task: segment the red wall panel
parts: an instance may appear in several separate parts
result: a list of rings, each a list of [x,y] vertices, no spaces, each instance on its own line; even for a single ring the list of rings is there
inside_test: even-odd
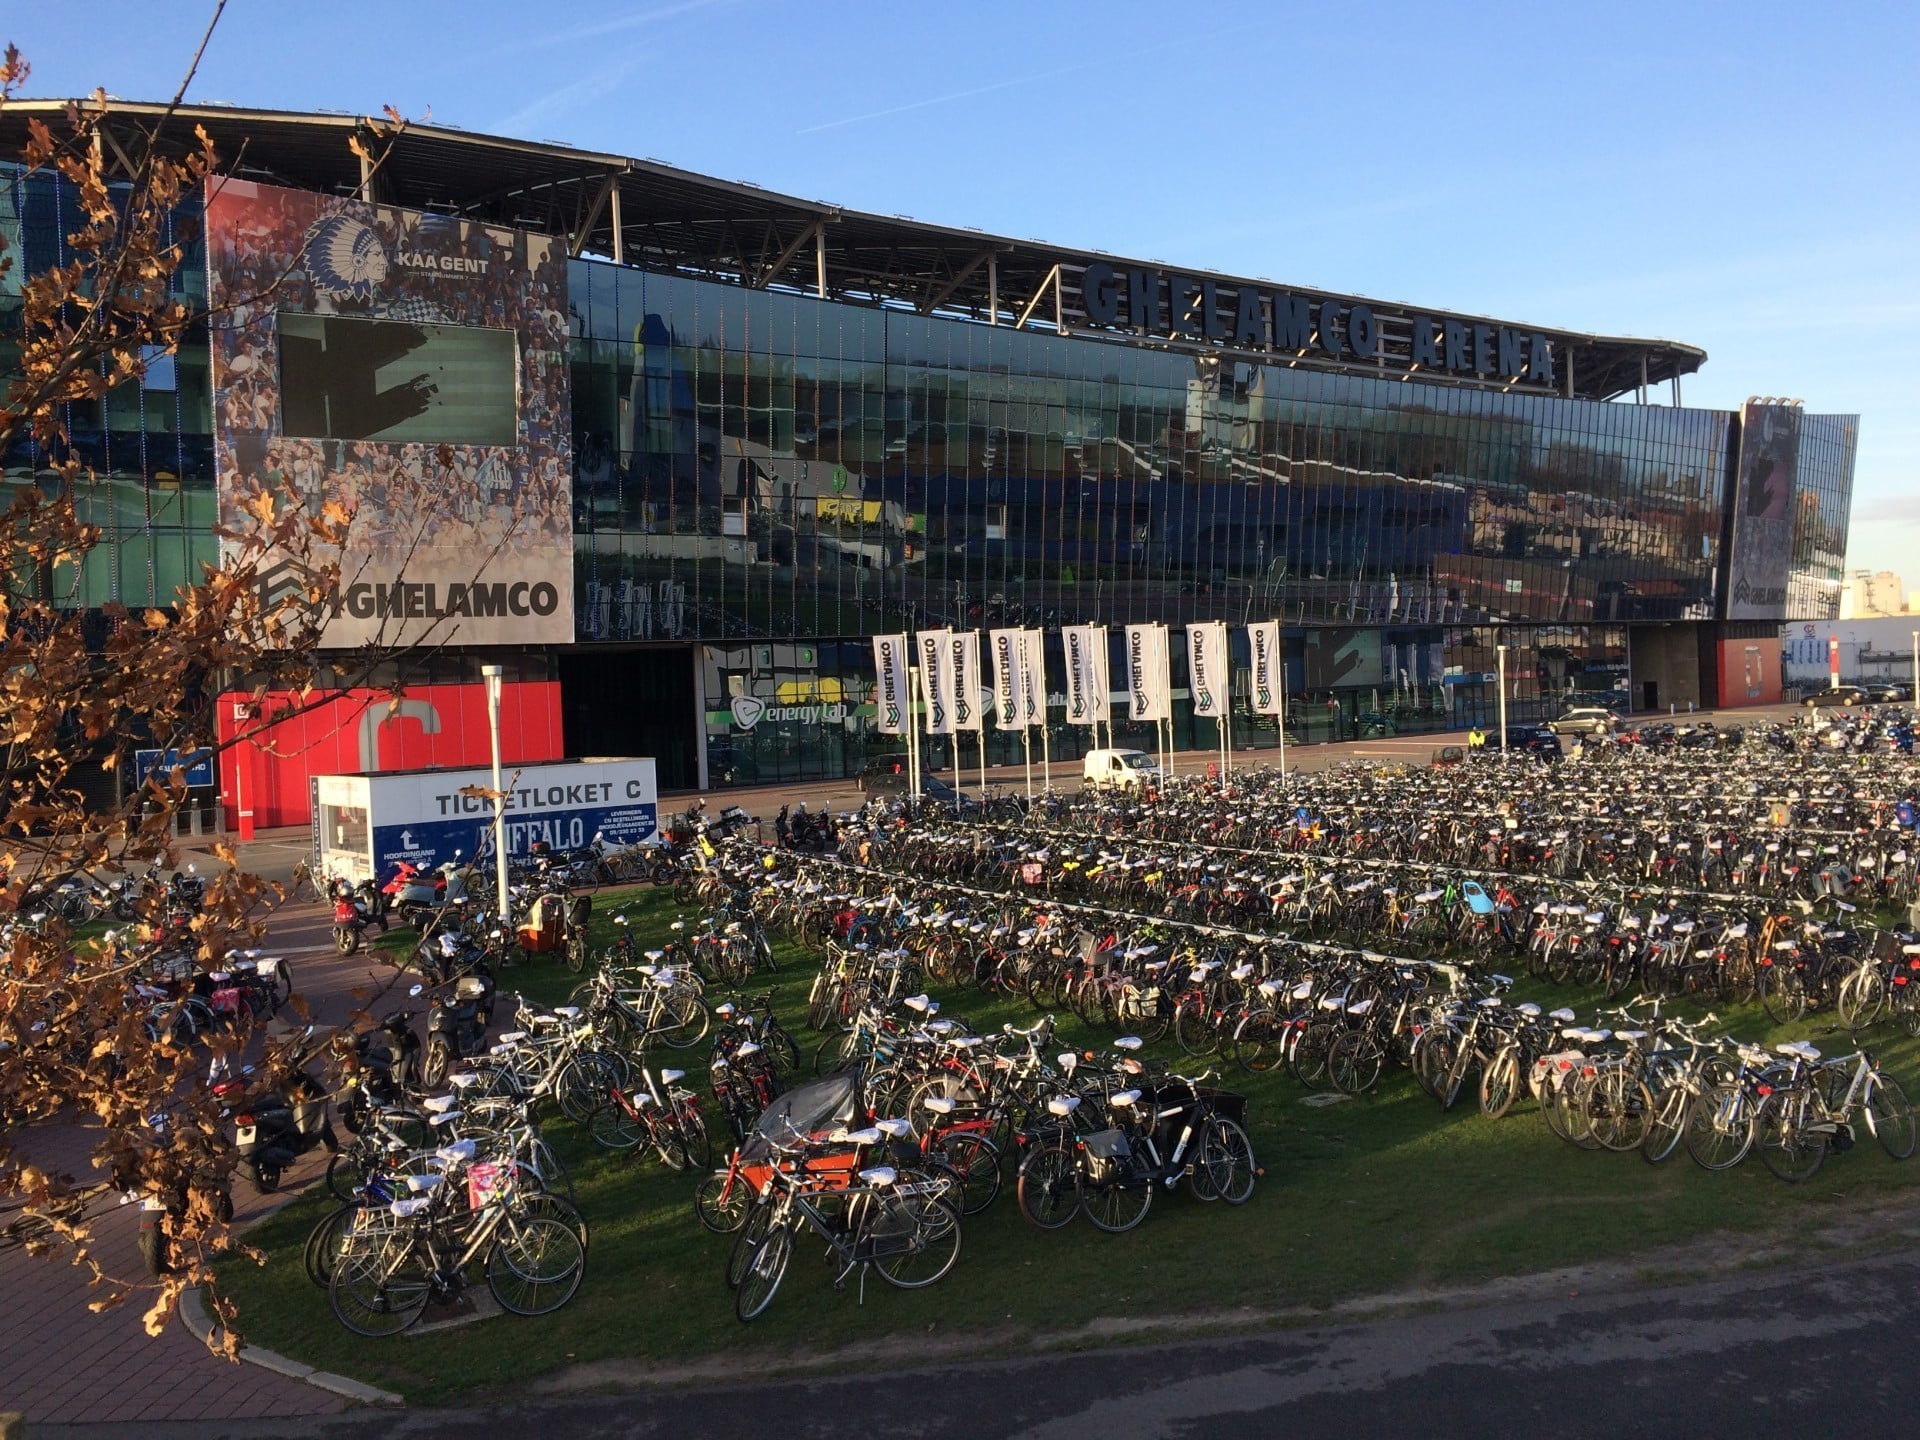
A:
[[[306,713],[292,713],[303,701],[291,692],[271,692],[264,702],[266,715],[287,714],[245,747],[250,753],[222,752],[221,788],[229,829],[238,827],[238,803],[243,797],[258,828],[299,825],[309,823],[311,775],[487,764],[491,755],[485,684],[471,683],[409,687],[391,714],[392,696],[372,690],[349,691]],[[555,681],[505,683],[501,708],[501,742],[504,763],[564,759],[560,684]],[[217,729],[223,742],[236,733],[235,703],[249,697],[236,692],[222,697]],[[236,796],[237,778],[246,793]]]
[[[1726,708],[1780,703],[1782,697],[1782,658],[1780,642],[1770,636],[1753,640],[1724,640],[1717,642],[1718,653],[1720,706]]]

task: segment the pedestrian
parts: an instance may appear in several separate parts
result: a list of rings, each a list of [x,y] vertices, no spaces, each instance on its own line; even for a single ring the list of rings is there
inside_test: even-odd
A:
[[[1468,739],[1468,747],[1470,754],[1476,754],[1484,749],[1487,737],[1477,724],[1470,728]]]

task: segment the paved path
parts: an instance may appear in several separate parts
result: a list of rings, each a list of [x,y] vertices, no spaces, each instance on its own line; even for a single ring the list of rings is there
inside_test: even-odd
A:
[[[1339,1327],[1277,1332],[1177,1346],[990,1360],[928,1371],[859,1369],[832,1379],[525,1402],[488,1411],[408,1412],[380,1419],[382,1440],[453,1440],[490,1431],[559,1440],[673,1440],[763,1433],[771,1420],[783,1440],[836,1440],[869,1432],[905,1440],[1234,1440],[1279,1435],[1478,1437],[1530,1434],[1569,1440],[1736,1435],[1910,1437],[1916,1433],[1910,1338],[1920,1320],[1920,1255],[1904,1250],[1879,1259],[1769,1275],[1743,1275],[1663,1289],[1514,1300]],[[140,1427],[141,1439],[358,1440],[368,1420],[348,1417]],[[97,1440],[133,1431],[61,1426],[36,1434]]]
[[[144,1337],[137,1305],[97,1317],[85,1308],[91,1297],[75,1271],[13,1254],[0,1256],[0,1410],[22,1410],[30,1422],[137,1423],[142,1434],[164,1434],[151,1427],[161,1421],[332,1413],[342,1406],[335,1396],[253,1366],[236,1366],[206,1354],[177,1324],[158,1342]],[[294,907],[273,928],[273,949],[291,959],[297,987],[313,1006],[317,1023],[339,1023],[350,1008],[349,990],[392,973],[360,956],[344,960],[332,954],[326,911],[309,902]],[[1289,768],[1318,769],[1352,758],[1422,763],[1438,744],[1458,742],[1459,736],[1422,736],[1288,748]],[[848,808],[862,799],[851,781],[764,786],[723,796],[768,819],[782,802]],[[264,834],[241,849],[242,863],[271,879],[285,878],[308,849],[304,830],[283,830]],[[102,1226],[102,1247],[129,1276],[139,1270],[133,1244],[138,1216],[130,1209],[113,1214]],[[84,1136],[37,1136],[30,1152],[86,1178]],[[1793,706],[1723,713],[1720,721],[1744,723],[1796,713]],[[1173,757],[1180,773],[1202,772],[1214,757],[1208,752],[1186,752]],[[868,1409],[866,1398],[850,1397],[834,1401],[840,1420]],[[1274,764],[1276,751],[1236,753],[1234,766]],[[1014,789],[1023,783],[1023,770],[1008,767],[990,772],[990,779]],[[1079,766],[1063,762],[1055,767],[1056,784],[1076,789]],[[235,1200],[243,1216],[263,1204],[242,1183]],[[213,863],[203,851],[195,856],[204,869]],[[978,773],[969,769],[963,778],[972,785]],[[685,1434],[713,1433],[704,1426]],[[184,842],[190,849],[212,842]]]

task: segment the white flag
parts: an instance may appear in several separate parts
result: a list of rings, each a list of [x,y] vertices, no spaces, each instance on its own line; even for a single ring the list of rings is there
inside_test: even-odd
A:
[[[1228,713],[1230,697],[1228,686],[1228,641],[1226,625],[1222,622],[1190,624],[1187,631],[1189,673],[1194,715],[1201,718],[1220,718]]]
[[[951,632],[947,649],[950,667],[945,688],[956,732],[979,732],[984,728],[980,698],[979,661],[979,635],[977,631]]]
[[[1040,630],[1024,629],[1019,632],[1019,671],[1021,723],[1026,726],[1046,723],[1048,706],[1044,657],[1044,636]]]
[[[1023,728],[1023,701],[1021,681],[1021,631],[1017,629],[995,629],[990,632],[990,646],[993,663],[997,727],[1003,730]]]
[[[1251,670],[1252,712],[1256,714],[1277,715],[1282,713],[1284,677],[1281,644],[1281,625],[1276,621],[1254,623],[1248,627],[1252,663]]]
[[[1084,627],[1088,635],[1088,644],[1085,655],[1087,667],[1087,691],[1091,714],[1088,723],[1111,723],[1111,687],[1108,657],[1108,627],[1096,625]]]
[[[1062,628],[1066,683],[1066,722],[1075,725],[1090,725],[1094,723],[1090,690],[1090,656],[1092,645],[1089,633],[1093,627],[1083,626],[1068,626]]]
[[[1127,660],[1127,686],[1130,705],[1130,718],[1135,722],[1157,721],[1169,718],[1170,711],[1169,659],[1167,633],[1164,627],[1156,624],[1134,624],[1126,626]]]
[[[920,631],[917,636],[923,692],[927,705],[926,734],[953,734],[953,717],[946,691],[951,665],[951,630]]]
[[[894,735],[905,733],[907,729],[906,717],[911,701],[908,673],[910,658],[905,634],[875,635],[872,641],[876,673],[874,696],[876,709],[875,726],[879,733]]]

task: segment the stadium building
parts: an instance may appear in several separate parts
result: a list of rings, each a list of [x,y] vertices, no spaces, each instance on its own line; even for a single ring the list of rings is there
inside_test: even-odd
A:
[[[1045,630],[1054,757],[1076,754],[1088,732],[1062,723],[1061,626],[1109,624],[1117,676],[1124,624],[1229,622],[1237,747],[1273,745],[1276,721],[1247,704],[1247,623],[1279,619],[1291,740],[1461,727],[1494,714],[1496,647],[1505,646],[1514,719],[1549,715],[1571,695],[1602,693],[1639,710],[1763,703],[1781,697],[1781,624],[1837,615],[1858,420],[1769,399],[1732,412],[1683,408],[1682,383],[1707,357],[1684,343],[1590,335],[870,214],[636,159],[416,125],[388,138],[348,116],[196,107],[166,121],[181,141],[204,126],[227,169],[179,231],[194,247],[179,283],[215,308],[204,334],[97,407],[69,415],[71,439],[100,479],[89,501],[109,540],[87,565],[78,604],[159,603],[216,553],[221,497],[248,480],[283,481],[356,504],[346,589],[330,640],[430,640],[396,715],[355,700],[301,735],[237,760],[262,825],[305,821],[310,773],[484,761],[489,751],[480,665],[508,667],[507,759],[653,754],[666,788],[848,775],[900,741],[873,732],[874,633],[1021,627]],[[13,169],[0,193],[0,218],[24,263],[1,286],[62,260],[74,201],[54,179]],[[1173,646],[1173,731],[1181,748],[1214,745],[1213,721],[1193,719],[1179,644]],[[65,102],[16,102],[0,115],[0,139],[16,154],[30,119],[56,123]],[[48,458],[23,447],[3,457],[9,483],[27,482]],[[121,134],[157,124],[163,107],[114,104]],[[988,758],[1017,759],[1021,736],[988,726]]]

